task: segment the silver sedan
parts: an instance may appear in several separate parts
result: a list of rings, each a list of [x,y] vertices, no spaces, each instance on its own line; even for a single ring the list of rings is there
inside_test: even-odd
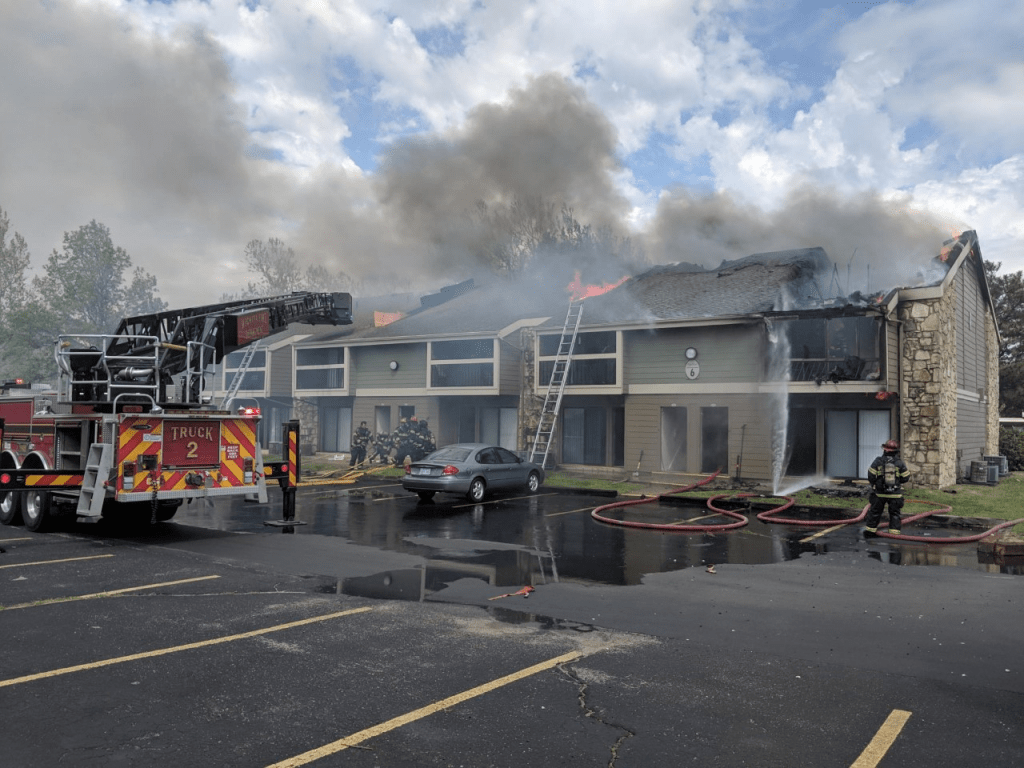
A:
[[[541,466],[524,460],[503,447],[479,443],[462,443],[443,447],[407,467],[402,483],[404,489],[416,492],[423,501],[430,501],[437,492],[464,494],[472,501],[479,502],[491,491],[524,488],[531,492],[537,491],[544,478],[544,471]]]

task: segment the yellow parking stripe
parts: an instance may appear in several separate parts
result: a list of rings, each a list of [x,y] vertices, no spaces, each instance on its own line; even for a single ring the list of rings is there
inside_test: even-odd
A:
[[[593,505],[586,507],[577,509],[554,513],[550,513],[545,515],[545,517],[561,516],[562,515],[572,514],[585,511],[590,511],[594,509]]]
[[[578,652],[570,652],[532,666],[446,698],[320,747],[271,765],[267,768],[297,768],[319,759],[358,745],[363,742],[466,701],[561,664],[576,660],[583,655]]]
[[[875,736],[858,758],[851,766],[851,768],[875,768],[883,758],[899,734],[911,715],[911,712],[897,709],[892,711]]]
[[[552,492],[553,493],[544,493],[532,494],[527,496],[517,497],[501,497],[484,502],[479,503],[483,505],[501,503],[507,501],[518,500],[548,496],[558,495]],[[460,508],[477,506],[478,503],[453,505],[452,508]]]
[[[40,565],[45,565],[79,561],[107,558],[113,557],[113,554],[100,555],[79,557],[45,561],[37,561],[25,563],[0,565],[0,569],[13,568]]]
[[[233,635],[119,657],[87,663],[0,681],[0,688],[81,671],[96,669],[126,662],[150,658],[249,638],[341,617],[370,611],[369,606],[333,613]]]
[[[173,581],[119,589],[76,596],[69,596],[39,600],[35,602],[18,604],[4,607],[0,604],[0,610],[10,610],[47,605],[57,603],[112,596],[146,589],[163,587],[220,578],[217,574],[207,576],[197,577]]]
[[[807,543],[834,531],[845,527],[849,523],[843,523],[826,528],[800,540],[799,543]]]

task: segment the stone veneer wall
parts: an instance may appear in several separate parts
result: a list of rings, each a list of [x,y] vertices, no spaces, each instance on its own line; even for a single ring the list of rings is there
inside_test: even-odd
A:
[[[319,423],[319,413],[318,406],[316,401],[295,398],[293,405],[293,418],[298,419],[300,424],[299,449],[301,455],[311,455],[317,451],[318,447]]]
[[[900,402],[901,433],[903,449],[901,453],[911,472],[913,484],[923,487],[939,488],[955,484],[957,477],[956,447],[957,391],[956,332],[953,291],[949,291],[940,299],[905,302],[899,306],[898,315],[902,323]]]
[[[986,338],[987,391],[986,436],[986,455],[999,455],[999,449],[999,349],[998,338],[991,308],[986,303],[985,310]]]
[[[519,449],[523,451],[531,451],[543,405],[543,399],[538,397],[534,393],[534,385],[536,374],[535,345],[536,331],[525,328],[520,331],[520,345],[522,349],[522,368],[519,411]]]

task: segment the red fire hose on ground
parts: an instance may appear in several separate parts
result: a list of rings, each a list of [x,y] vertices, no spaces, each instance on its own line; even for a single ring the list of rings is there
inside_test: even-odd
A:
[[[694,532],[714,532],[738,529],[748,524],[748,519],[740,513],[717,506],[714,502],[727,498],[740,499],[755,496],[751,493],[725,493],[710,497],[707,501],[707,507],[715,513],[733,518],[737,522],[702,524],[650,523],[622,520],[605,516],[603,512],[613,509],[655,503],[668,496],[689,491],[712,481],[720,472],[716,472],[705,479],[651,498],[623,501],[601,506],[591,512],[592,518],[600,522],[625,527],[655,530]],[[864,521],[870,508],[868,503],[857,516],[822,520],[804,520],[777,516],[796,502],[792,497],[785,496],[786,503],[757,514],[757,519],[766,523],[813,527],[822,526],[855,524]],[[878,531],[876,536],[897,540],[936,544],[969,543],[979,541],[1005,528],[1024,522],[1024,517],[1006,521],[977,534],[952,537],[935,537]],[[953,510],[950,505],[939,505],[933,509],[903,518],[904,525],[920,520],[937,513],[948,514]],[[910,499],[905,503],[928,504],[933,502]]]

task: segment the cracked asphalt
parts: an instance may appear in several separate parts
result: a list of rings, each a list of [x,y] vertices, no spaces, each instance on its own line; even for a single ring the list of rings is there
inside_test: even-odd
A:
[[[354,545],[348,536],[282,535],[275,530],[226,531],[174,522],[132,536],[74,527],[46,535],[0,527],[0,637],[4,637],[0,706],[6,717],[0,762],[6,768],[62,766],[637,766],[1008,766],[1024,764],[1024,685],[1019,577],[962,568],[904,568],[848,549],[769,564],[720,563],[712,576],[699,566],[670,570],[626,584],[547,578],[527,597],[491,598],[514,590],[472,572],[479,564],[461,553],[462,569],[430,585],[425,576],[437,558],[421,547]],[[896,711],[910,715],[886,745],[883,724]],[[415,573],[425,574],[411,595],[400,591]],[[396,600],[371,597],[373,584]],[[355,578],[361,594],[345,593]],[[423,525],[413,509],[410,526]]]

